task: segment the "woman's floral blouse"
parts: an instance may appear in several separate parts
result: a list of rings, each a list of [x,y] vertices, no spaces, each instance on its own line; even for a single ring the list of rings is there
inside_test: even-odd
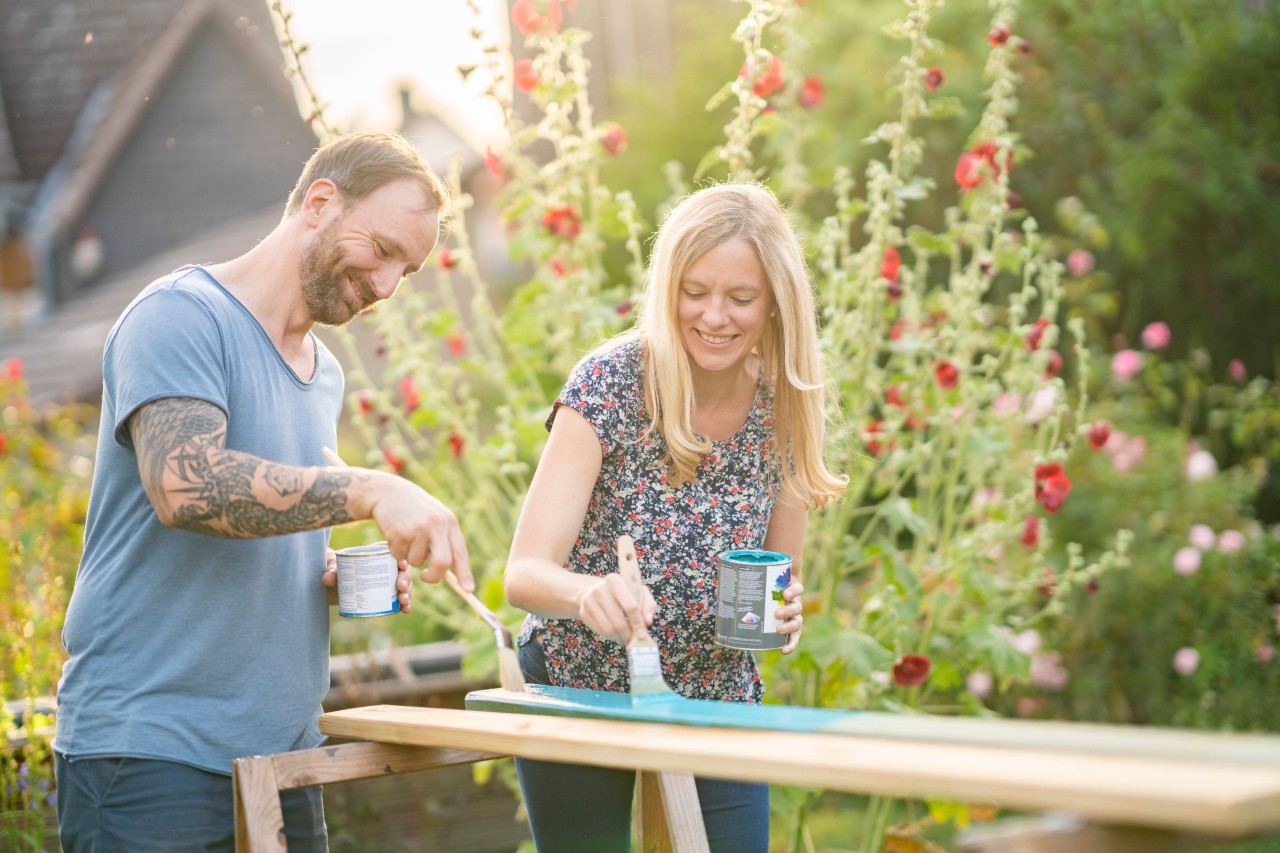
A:
[[[714,442],[692,482],[676,487],[667,482],[662,436],[642,437],[649,424],[642,384],[642,342],[633,340],[587,358],[571,375],[546,422],[549,430],[559,405],[573,407],[593,426],[604,456],[582,527],[565,567],[575,572],[600,576],[618,570],[614,542],[625,533],[634,539],[643,576],[659,607],[650,633],[658,644],[666,683],[678,693],[691,698],[759,702],[764,692],[752,653],[715,645],[717,554],[733,549],[762,548],[780,484],[771,394],[763,377],[758,384],[754,404],[742,428],[730,439]],[[628,693],[630,688],[625,646],[601,638],[579,620],[555,620],[529,615],[518,639],[522,646],[537,634],[545,647],[548,674],[553,685]]]

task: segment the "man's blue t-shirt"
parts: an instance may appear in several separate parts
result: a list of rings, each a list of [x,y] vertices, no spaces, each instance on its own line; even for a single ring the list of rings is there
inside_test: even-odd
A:
[[[328,683],[328,596],[322,582],[328,529],[257,539],[224,539],[162,526],[143,489],[126,422],[141,406],[161,398],[194,398],[214,404],[228,415],[226,447],[292,466],[325,465],[321,447],[336,447],[336,427],[343,396],[343,374],[334,356],[315,338],[316,370],[308,382],[297,376],[250,312],[200,267],[186,267],[150,284],[123,313],[105,342],[102,417],[83,553],[62,636],[69,655],[59,687],[55,748],[69,757],[124,756],[167,759],[226,774],[234,757],[313,747],[322,741],[316,721]]]

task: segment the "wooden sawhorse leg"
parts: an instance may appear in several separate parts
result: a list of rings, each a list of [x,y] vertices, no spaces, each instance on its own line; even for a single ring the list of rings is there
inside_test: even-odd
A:
[[[408,746],[367,742],[357,742],[264,756],[245,757],[233,761],[233,787],[235,803],[235,833],[237,853],[287,853],[279,792],[305,787],[475,762],[503,757],[499,754],[444,748]]]
[[[639,771],[637,775],[637,820],[639,827],[640,848],[643,853],[709,853],[709,847],[697,792],[692,774],[660,771]]]

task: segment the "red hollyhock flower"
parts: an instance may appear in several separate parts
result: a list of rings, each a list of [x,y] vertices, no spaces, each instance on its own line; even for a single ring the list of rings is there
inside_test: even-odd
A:
[[[539,4],[532,0],[516,0],[511,9],[511,19],[522,35],[527,38],[534,34],[547,34],[557,32],[562,24],[562,12],[559,0],[550,0],[545,6],[547,13],[543,14],[538,8]]]
[[[1034,475],[1035,479],[1035,499],[1051,514],[1056,513],[1063,505],[1071,489],[1072,483],[1058,463],[1049,463],[1036,466]]]
[[[601,145],[610,156],[617,156],[626,145],[627,139],[627,132],[621,125],[612,125],[603,135],[601,139]]]
[[[373,396],[371,391],[365,389],[360,392],[357,399],[359,411],[361,415],[368,415],[372,410]]]
[[[520,59],[514,63],[514,84],[521,92],[530,93],[536,88],[540,81],[531,61],[527,59]]]
[[[1027,516],[1024,521],[1023,531],[1019,541],[1028,548],[1033,548],[1039,543],[1039,518],[1035,516]]]
[[[450,352],[455,358],[462,356],[464,349],[464,340],[460,331],[456,331],[445,339]]]
[[[905,383],[897,383],[886,390],[886,400],[889,404],[899,408],[905,407],[906,403],[904,397],[907,387]]]
[[[3,433],[0,433],[0,455],[7,453],[9,441],[7,434]]]
[[[1017,43],[1017,50],[1020,55],[1029,55],[1033,50],[1033,45],[1029,40],[1023,39],[1019,39]]]
[[[955,388],[957,386],[959,378],[959,372],[955,365],[948,361],[939,361],[934,363],[934,373],[937,384],[943,389],[948,390]]]
[[[889,281],[886,285],[886,295],[891,302],[897,302],[902,298],[904,291],[901,285],[895,281]]]
[[[1046,379],[1052,379],[1060,373],[1063,367],[1064,363],[1062,355],[1056,350],[1050,350],[1048,356],[1048,358],[1044,375]]]
[[[439,266],[443,269],[447,270],[452,269],[457,266],[458,261],[452,250],[445,248],[440,251],[437,258]]]
[[[490,148],[486,150],[484,161],[487,170],[496,178],[500,180],[506,177],[505,167],[498,155]]]
[[[798,102],[803,109],[810,110],[819,107],[825,99],[825,86],[819,77],[811,75],[805,78],[802,89],[798,96]]]
[[[917,655],[905,655],[894,664],[892,671],[894,680],[899,686],[907,687],[922,684],[926,679],[930,669],[930,661],[928,657]]]
[[[868,452],[874,456],[879,456],[886,446],[877,438],[884,433],[884,424],[883,420],[874,420],[868,424],[864,431],[864,437]]]
[[[619,303],[615,307],[615,311],[619,316],[624,317],[628,316],[634,308],[634,302],[631,300],[624,300],[623,302]]]
[[[578,236],[581,230],[581,218],[577,209],[571,206],[560,206],[548,210],[541,219],[543,223],[553,235],[572,239]]]
[[[448,441],[452,454],[455,459],[459,459],[462,454],[464,446],[464,438],[455,431],[449,437]]]
[[[567,273],[567,268],[563,261],[558,258],[551,258],[548,262],[548,266],[557,277],[564,277]]]
[[[1027,334],[1025,339],[1025,343],[1027,350],[1034,351],[1039,348],[1044,332],[1050,325],[1050,321],[1046,318],[1040,318],[1035,323],[1032,328]]]
[[[1096,421],[1091,427],[1088,434],[1088,438],[1091,448],[1095,451],[1099,451],[1105,446],[1111,435],[1111,429],[1109,423],[1105,421]]]
[[[956,182],[961,188],[966,190],[971,189],[980,184],[983,178],[983,161],[981,157],[970,152],[965,152],[958,157],[954,175]]]
[[[889,337],[890,341],[898,341],[906,330],[906,322],[900,319],[894,321],[890,328]]]
[[[989,42],[993,47],[1005,44],[1008,40],[1011,34],[1010,29],[1004,25],[997,25],[988,33],[987,37]]]
[[[393,451],[388,449],[384,451],[384,459],[393,472],[399,474],[404,470],[405,462]]]
[[[764,98],[783,88],[784,83],[782,75],[782,61],[776,56],[771,56],[769,67],[757,76],[753,82],[752,87],[753,92],[756,96]],[[747,58],[740,70],[739,77],[746,77],[750,69],[751,61]]]
[[[12,357],[7,361],[6,368],[6,376],[9,381],[15,382],[23,378],[24,374],[24,365],[22,360],[16,357]]]
[[[937,90],[945,81],[945,76],[939,67],[932,67],[925,73],[924,81],[928,91],[933,92]]]
[[[405,404],[408,412],[413,412],[419,407],[421,399],[419,394],[414,384],[411,376],[406,376],[400,383],[400,389],[405,398]]]
[[[882,264],[880,270],[880,276],[891,282],[897,282],[899,279],[901,263],[901,257],[899,252],[895,246],[886,246],[884,250]]]

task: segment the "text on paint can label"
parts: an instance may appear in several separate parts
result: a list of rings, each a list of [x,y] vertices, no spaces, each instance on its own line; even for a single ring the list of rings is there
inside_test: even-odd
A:
[[[397,562],[391,555],[386,542],[343,549],[336,552],[338,581],[339,616],[364,617],[388,615],[398,612],[400,608],[396,586]]]

